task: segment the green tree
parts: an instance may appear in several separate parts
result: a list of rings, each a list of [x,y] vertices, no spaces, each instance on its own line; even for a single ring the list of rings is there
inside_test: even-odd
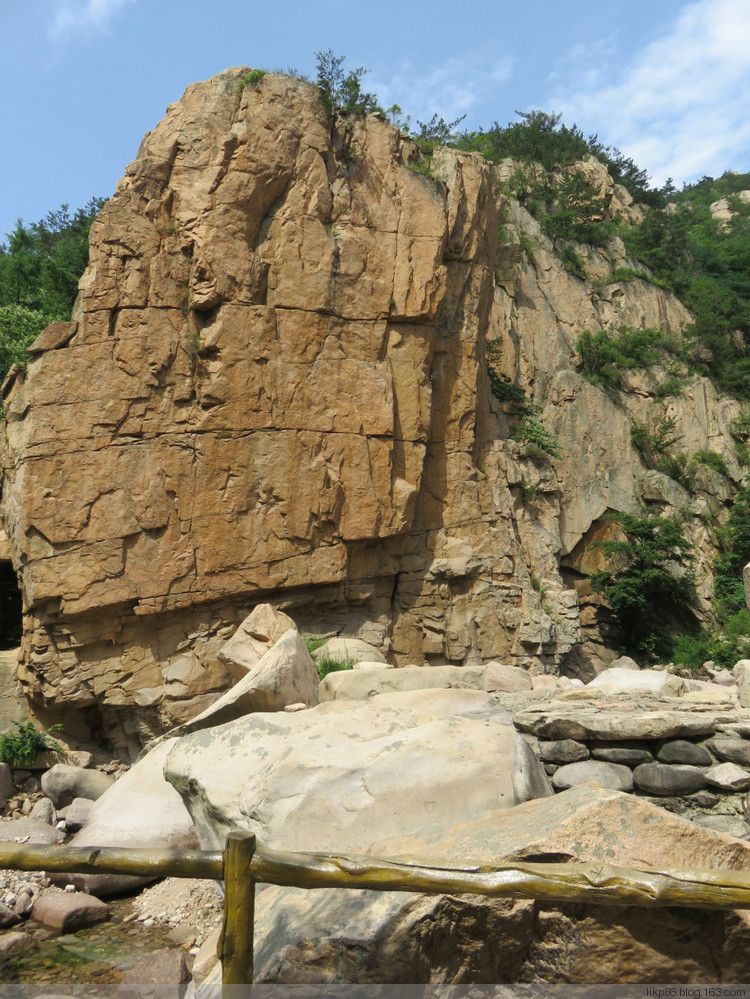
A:
[[[363,116],[380,110],[376,95],[362,90],[362,80],[367,71],[362,66],[345,74],[343,66],[346,56],[336,56],[332,49],[316,52],[317,85],[320,89],[322,102],[329,114],[338,113],[359,116]]]
[[[625,540],[598,541],[594,547],[601,549],[610,567],[591,576],[592,588],[605,596],[617,623],[620,639],[625,647],[636,652],[654,652],[668,637],[668,627],[675,622],[691,623],[695,620],[691,610],[694,586],[691,570],[690,544],[681,532],[679,524],[674,520],[651,517],[641,518],[621,512],[613,517],[625,535]]]

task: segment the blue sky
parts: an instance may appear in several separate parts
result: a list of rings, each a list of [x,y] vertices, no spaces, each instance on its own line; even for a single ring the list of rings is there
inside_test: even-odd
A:
[[[189,84],[235,65],[299,70],[314,77],[316,51],[330,48],[347,57],[347,67],[367,66],[366,88],[377,93],[384,107],[396,102],[415,119],[427,120],[436,112],[449,119],[465,113],[468,128],[513,120],[515,110],[563,111],[565,120],[626,152],[660,184],[670,175],[678,184],[729,169],[750,171],[750,0],[477,0],[463,5],[443,0],[381,0],[375,5],[342,0],[271,3],[241,0],[0,0],[0,78],[3,92],[0,173],[0,241],[19,217],[33,222],[64,202],[76,209],[94,195],[109,196],[142,139]]]

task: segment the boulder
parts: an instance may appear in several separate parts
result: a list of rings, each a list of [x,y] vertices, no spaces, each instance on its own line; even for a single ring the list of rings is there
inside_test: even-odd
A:
[[[705,781],[710,786],[729,791],[741,792],[750,788],[750,772],[730,762],[724,762],[711,767],[705,771]]]
[[[75,798],[67,808],[65,815],[65,824],[67,832],[78,832],[86,823],[91,812],[93,803],[90,799],[82,798]]]
[[[652,670],[634,670],[629,667],[612,667],[601,672],[587,684],[587,688],[599,688],[611,692],[633,693],[638,692],[660,693],[667,692],[678,697],[687,687],[682,679],[664,671]]]
[[[683,740],[671,740],[663,744],[657,752],[657,759],[660,763],[671,764],[683,764],[701,767],[709,766],[714,762],[708,751],[700,745]]]
[[[590,756],[589,749],[583,744],[574,740],[566,739],[539,743],[540,758],[544,762],[562,764],[578,762],[586,759]]]
[[[707,748],[720,759],[744,766],[750,767],[750,740],[726,735],[717,735],[707,743]]]
[[[238,828],[253,831],[261,844],[277,849],[366,852],[378,840],[432,823],[445,824],[482,813],[486,808],[509,808],[531,797],[553,794],[541,765],[490,694],[473,690],[427,691],[377,695],[364,702],[329,702],[303,712],[250,715],[227,724],[185,736],[173,745],[165,764],[165,776],[183,796],[204,848],[222,848],[229,829]]]
[[[92,800],[97,800],[113,785],[114,781],[112,777],[97,770],[87,769],[61,764],[55,764],[51,769],[44,773],[41,779],[41,785],[44,793],[53,803],[56,808],[60,808],[71,803],[74,798],[88,798]]]
[[[697,767],[684,765],[668,765],[655,762],[642,764],[635,768],[633,776],[635,784],[639,791],[658,796],[679,796],[688,795],[700,790],[705,786],[705,779],[704,772]]]
[[[543,982],[547,984],[706,982],[746,981],[750,972],[750,926],[742,914],[730,911],[573,904],[554,906],[528,901],[491,900],[473,896],[431,896],[338,889],[311,891],[273,886],[260,893],[256,904],[255,969],[258,982],[306,983],[503,982]],[[711,870],[721,867],[740,871],[750,865],[750,844],[700,828],[636,797],[588,784],[545,799],[529,801],[509,810],[491,811],[473,820],[379,842],[377,856],[455,866],[533,860],[596,862],[638,868]]]
[[[313,661],[301,635],[294,627],[287,631],[232,688],[200,714],[172,730],[170,736],[183,735],[220,724],[253,712],[272,712],[283,711],[285,706],[300,703],[310,706],[318,703],[318,677]]]
[[[691,738],[713,734],[718,723],[726,720],[724,711],[678,711],[637,701],[629,702],[619,699],[615,705],[610,701],[593,699],[583,706],[560,700],[538,706],[526,707],[514,714],[514,723],[523,731],[531,732],[539,738],[556,739],[592,740],[609,742],[622,741],[660,740],[677,737]],[[576,697],[589,691],[572,691]]]
[[[492,661],[485,665],[483,681],[484,689],[489,692],[514,692],[532,689],[532,681],[528,672],[521,668]]]
[[[365,641],[352,637],[336,637],[328,640],[313,653],[313,659],[317,663],[322,659],[332,659],[337,661],[354,663],[363,661],[374,662],[386,662],[385,658],[379,650]]]
[[[235,678],[240,679],[259,662],[270,648],[289,630],[296,630],[296,625],[290,617],[270,604],[258,604],[254,609],[242,622],[232,637],[218,652],[219,658]]]
[[[741,706],[745,708],[750,708],[750,660],[744,659],[738,661],[733,668],[733,676],[737,684],[737,692]],[[745,571],[747,577],[747,567]]]
[[[52,801],[48,798],[44,797],[35,803],[29,815],[29,818],[52,825],[56,820],[56,811]]]
[[[71,933],[81,928],[101,922],[109,917],[109,905],[98,898],[83,892],[55,892],[41,895],[36,900],[30,915],[32,919],[48,928],[57,930],[63,933]]]
[[[33,948],[34,944],[33,938],[30,934],[19,931],[11,931],[0,934],[0,963],[12,957],[17,957]]]
[[[553,786],[556,790],[564,790],[591,782],[605,788],[627,792],[633,790],[633,774],[629,767],[619,764],[594,760],[587,760],[559,767],[553,776],[551,781]]]
[[[0,822],[0,842],[21,842],[33,845],[51,845],[62,841],[64,837],[62,832],[45,821],[27,817],[19,819],[15,819],[8,822]]]
[[[348,670],[332,672],[326,675],[320,683],[319,692],[321,702],[340,700],[364,700],[381,693],[403,692],[427,689],[441,689],[470,687],[482,691],[485,666],[434,666],[418,667],[414,666],[393,670],[376,669],[372,670]]]
[[[77,847],[122,847],[187,849],[197,847],[198,841],[192,821],[179,795],[163,777],[164,761],[175,743],[174,739],[162,742],[130,768],[92,807],[86,825],[74,836],[69,845]],[[148,882],[153,878],[110,874],[66,874],[67,880],[96,894],[114,894]]]
[[[625,741],[621,743],[593,743],[591,747],[591,756],[595,759],[634,767],[642,763],[653,762],[653,756],[644,743],[639,744]]]
[[[640,667],[637,662],[630,657],[626,656],[621,656],[611,662],[608,669],[622,669],[634,671],[639,671]]]

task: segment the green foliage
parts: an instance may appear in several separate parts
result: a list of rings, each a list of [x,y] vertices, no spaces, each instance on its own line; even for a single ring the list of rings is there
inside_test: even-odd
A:
[[[555,435],[546,430],[535,417],[540,413],[541,407],[529,401],[523,388],[513,383],[508,376],[496,370],[500,362],[501,346],[500,341],[489,341],[486,346],[488,376],[492,393],[502,405],[504,411],[512,421],[520,420],[510,438],[525,445],[527,456],[535,459],[560,458],[562,453],[559,443]]]
[[[733,204],[737,214],[727,226],[711,217],[710,204],[719,198],[731,195],[750,183],[750,174],[726,174],[718,180],[706,178],[677,192],[671,191],[666,207],[650,207],[641,223],[621,233],[629,253],[647,265],[664,285],[677,293],[694,317],[694,324],[685,333],[685,359],[694,370],[715,380],[721,389],[740,398],[750,399],[750,205]]]
[[[314,652],[328,641],[329,635],[319,635],[303,634],[302,637],[308,651],[311,655]]]
[[[575,124],[571,127],[564,124],[560,113],[550,113],[539,110],[515,113],[521,119],[502,127],[496,121],[489,129],[463,133],[456,142],[458,148],[481,152],[489,160],[496,163],[507,157],[522,161],[539,163],[547,170],[570,165],[590,154],[606,165],[616,182],[624,185],[638,202],[661,203],[663,198],[648,187],[648,175],[618,150],[603,146],[596,135],[585,136]]]
[[[254,69],[241,78],[238,84],[238,89],[241,93],[247,86],[256,86],[263,78],[266,74],[266,71],[262,69]]]
[[[95,198],[71,216],[67,205],[49,213],[44,220],[28,225],[18,221],[6,244],[0,244],[0,305],[19,305],[68,318],[77,294],[78,281],[88,261],[88,236],[91,225],[103,203],[102,199]]]
[[[603,387],[621,388],[623,371],[644,367],[659,363],[670,348],[670,342],[662,332],[654,328],[638,329],[622,325],[619,330],[609,327],[594,334],[586,329],[580,336],[576,345],[579,357],[579,369],[588,380]]]
[[[739,636],[729,638],[719,633],[704,628],[696,632],[681,634],[675,640],[669,657],[675,664],[698,670],[704,662],[711,660],[718,666],[724,668],[732,668],[739,659],[750,657],[750,638]],[[748,618],[747,627],[750,633],[750,618]]]
[[[734,420],[731,426],[730,431],[733,437],[740,442],[744,442],[750,439],[750,408],[743,408],[740,412],[739,416]]]
[[[49,323],[65,318],[60,314],[53,314],[19,305],[0,305],[0,382],[4,379],[13,364],[25,365],[29,358],[26,349],[39,335]]]
[[[435,183],[439,183],[439,179],[432,170],[432,157],[429,155],[423,155],[419,160],[410,162],[406,164],[408,170],[426,177]]]
[[[24,364],[28,359],[26,348],[51,321],[68,319],[77,294],[77,286],[88,260],[88,238],[90,227],[103,201],[95,198],[71,216],[67,204],[48,214],[44,220],[28,225],[18,221],[6,244],[0,244],[0,383],[13,363]]]
[[[333,672],[353,669],[357,662],[357,659],[345,657],[341,659],[331,656],[321,656],[316,663],[316,667],[320,681],[329,673]]]
[[[736,496],[726,524],[716,533],[724,551],[713,562],[714,580],[714,591],[717,615],[720,621],[725,621],[732,615],[745,609],[745,598],[742,575],[744,566],[750,561],[750,487],[742,486]]]
[[[615,617],[621,640],[625,647],[641,652],[655,650],[667,637],[666,625],[669,619],[692,619],[690,608],[694,592],[694,584],[690,569],[691,565],[690,544],[682,534],[678,523],[674,520],[651,517],[640,518],[620,512],[614,518],[626,536],[626,540],[597,542],[594,547],[601,549],[609,564],[609,569],[592,575],[591,582],[594,591],[603,593]]]
[[[568,243],[563,246],[561,253],[561,258],[564,269],[581,280],[585,280],[587,276],[583,260],[580,255],[572,245]]]
[[[16,767],[21,767],[33,762],[38,753],[48,750],[61,752],[60,747],[48,738],[49,732],[62,730],[62,725],[58,724],[51,727],[46,733],[37,731],[31,721],[21,725],[17,722],[12,722],[16,727],[16,731],[11,730],[0,738],[0,761],[8,763]]]
[[[361,84],[367,70],[361,67],[345,73],[343,67],[345,56],[336,56],[332,49],[315,53],[317,74],[316,83],[320,89],[322,102],[328,113],[361,116],[380,111],[376,95],[363,91]]]
[[[690,457],[690,464],[694,465],[703,464],[726,476],[729,476],[729,471],[722,455],[717,452],[710,450],[700,450]]]
[[[579,172],[541,173],[534,167],[518,169],[503,186],[507,193],[520,201],[533,217],[539,221],[543,232],[555,241],[571,240],[600,246],[604,246],[615,232],[615,223],[604,218],[608,204]]]
[[[526,416],[521,421],[515,431],[511,435],[511,439],[526,445],[526,453],[528,457],[539,459],[550,457],[556,459],[562,457],[562,451],[556,436],[546,430],[543,425],[531,416]]]
[[[455,128],[463,121],[466,116],[462,115],[450,122],[446,122],[443,117],[436,114],[426,123],[417,121],[420,130],[411,135],[422,152],[430,154],[439,146],[447,146],[456,141]]]

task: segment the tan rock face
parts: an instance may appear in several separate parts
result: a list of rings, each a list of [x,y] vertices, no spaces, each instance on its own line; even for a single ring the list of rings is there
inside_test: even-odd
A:
[[[607,282],[612,268],[629,266],[622,243],[582,250],[591,282],[568,275],[537,222],[498,193],[490,166],[477,155],[439,149],[431,160],[436,181],[407,169],[417,152],[410,140],[376,117],[329,121],[312,86],[273,73],[239,91],[239,69],[189,88],[150,134],[92,229],[90,258],[72,323],[54,325],[37,340],[29,366],[6,382],[2,518],[24,594],[26,619],[19,678],[36,711],[111,740],[123,755],[206,709],[234,680],[218,653],[250,610],[271,598],[303,631],[346,634],[376,646],[395,664],[476,665],[493,659],[543,676],[567,668],[592,675],[610,655],[598,627],[599,598],[586,591],[586,551],[604,533],[611,510],[634,510],[643,496],[666,512],[689,503],[676,484],[647,475],[630,443],[630,425],[653,411],[659,376],[612,399],[577,374],[575,344],[580,331],[623,323],[678,331],[690,318],[676,299],[644,281]],[[565,445],[557,463],[532,460],[508,437],[512,429],[489,390],[484,351],[488,338],[501,346],[501,368],[544,407],[540,419]],[[695,448],[718,450],[739,476],[728,430],[738,410],[698,379],[676,400],[658,404]],[[715,545],[710,524],[723,518],[728,486],[707,476],[688,530],[697,555],[701,613],[707,614]],[[626,216],[637,211],[597,162],[577,168]],[[519,232],[534,244],[533,260],[522,251]],[[502,207],[509,242],[497,242]]]

